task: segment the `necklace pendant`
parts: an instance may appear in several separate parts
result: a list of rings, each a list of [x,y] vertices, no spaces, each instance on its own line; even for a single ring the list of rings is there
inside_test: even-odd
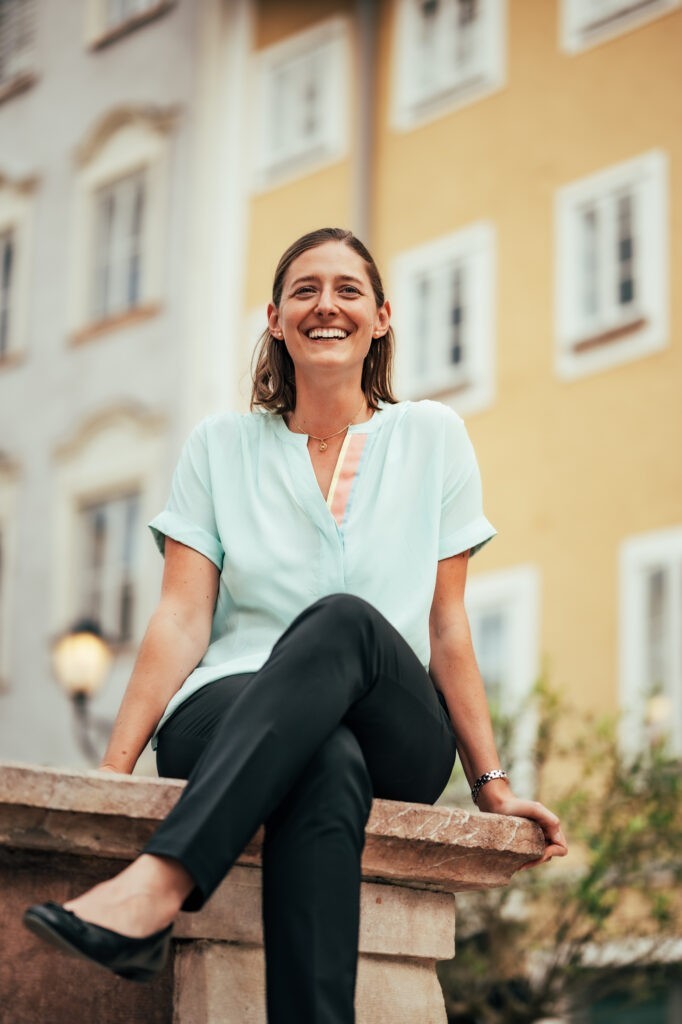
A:
[[[319,451],[322,452],[326,451],[328,446],[326,442],[327,441],[322,440],[319,444]]]

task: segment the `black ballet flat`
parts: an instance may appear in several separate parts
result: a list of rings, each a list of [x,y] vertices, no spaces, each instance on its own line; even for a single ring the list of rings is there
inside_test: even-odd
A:
[[[141,982],[150,980],[164,968],[168,954],[172,925],[147,937],[133,938],[94,924],[88,923],[60,905],[51,901],[27,908],[23,918],[24,925],[35,934],[63,951],[94,962],[127,979]]]

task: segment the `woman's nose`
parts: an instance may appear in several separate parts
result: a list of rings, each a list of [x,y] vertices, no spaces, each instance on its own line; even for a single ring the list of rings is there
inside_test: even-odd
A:
[[[316,306],[316,312],[322,314],[335,312],[337,308],[333,289],[330,287],[321,289]]]

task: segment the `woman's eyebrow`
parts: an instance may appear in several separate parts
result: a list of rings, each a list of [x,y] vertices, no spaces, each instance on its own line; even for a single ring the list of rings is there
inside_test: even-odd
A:
[[[305,275],[307,276],[302,276],[292,281],[290,287],[293,287],[299,284],[309,282],[316,282],[320,279],[318,275]],[[341,274],[336,276],[335,280],[351,282],[361,285],[363,284],[362,280],[352,275]]]

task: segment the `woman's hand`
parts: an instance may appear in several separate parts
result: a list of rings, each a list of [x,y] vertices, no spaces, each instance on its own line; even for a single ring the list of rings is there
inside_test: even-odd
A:
[[[540,802],[527,800],[518,798],[511,793],[502,797],[493,798],[492,792],[486,800],[485,786],[481,791],[478,800],[479,809],[486,812],[523,817],[536,822],[541,826],[545,839],[546,847],[542,857],[524,864],[520,870],[532,867],[546,862],[555,857],[562,857],[567,855],[568,851],[567,841],[561,829],[559,818]]]
[[[97,771],[101,772],[105,772],[117,774],[131,774],[131,773],[107,763],[102,763],[98,766]]]

